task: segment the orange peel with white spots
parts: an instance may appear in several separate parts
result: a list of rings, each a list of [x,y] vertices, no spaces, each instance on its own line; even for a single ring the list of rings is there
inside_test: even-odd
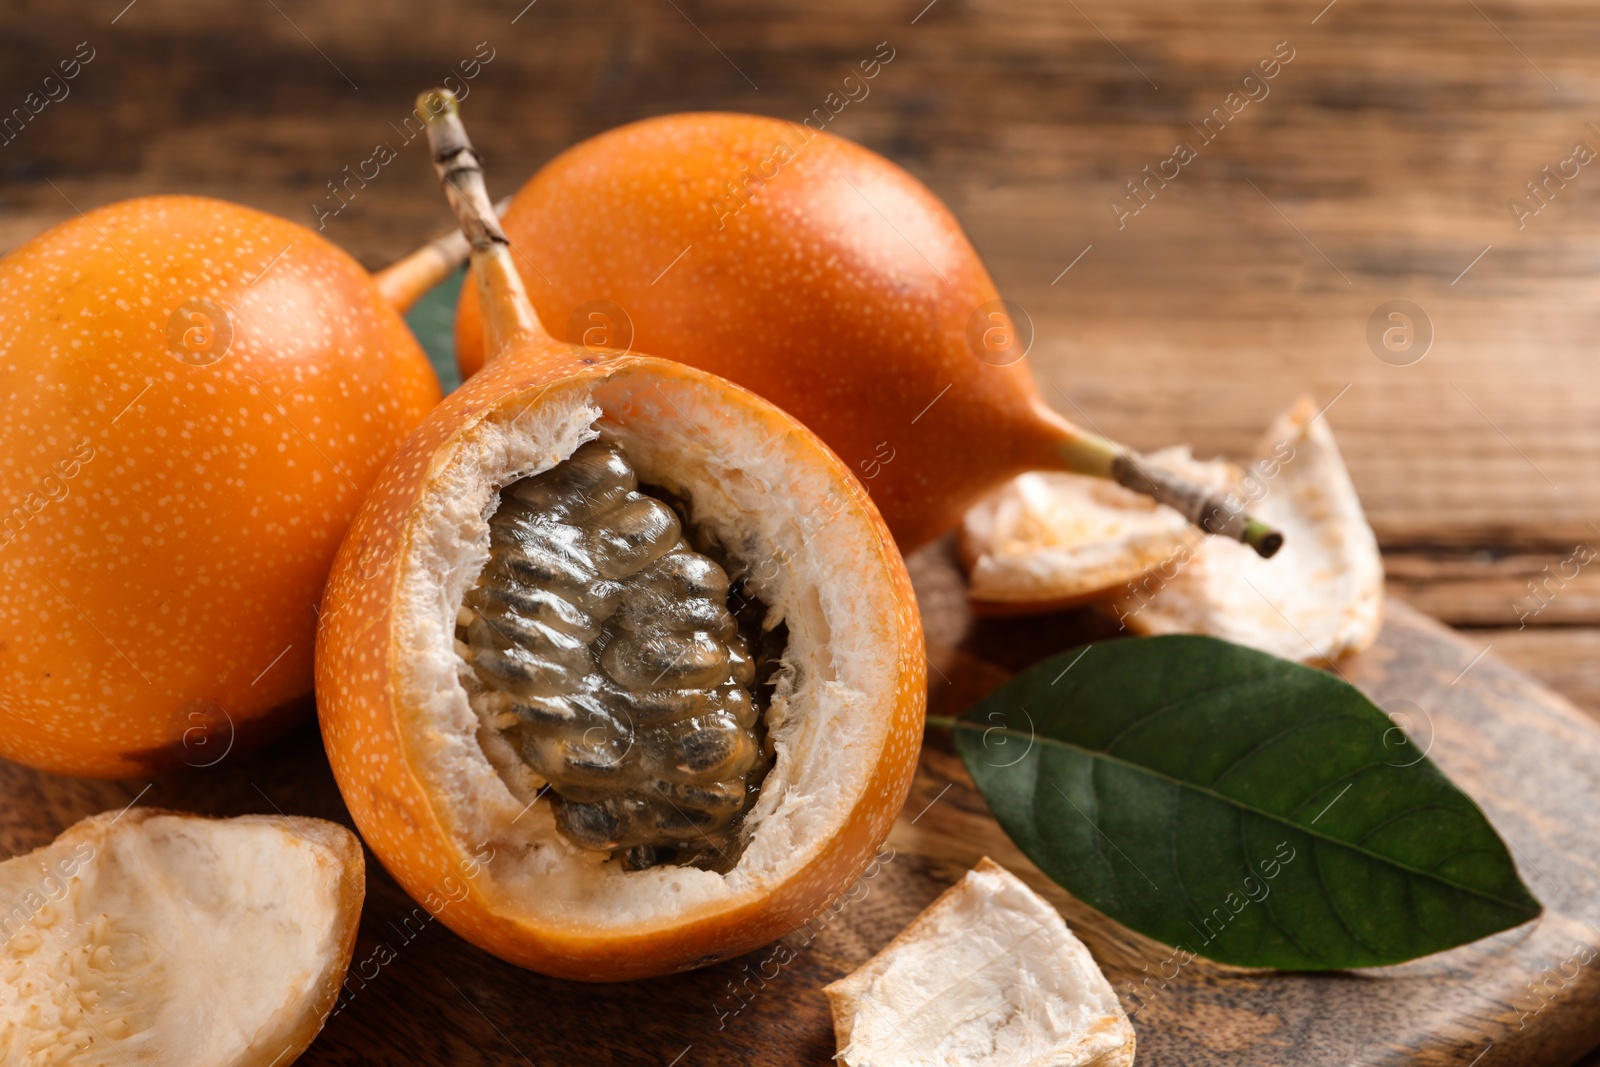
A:
[[[1153,484],[1138,475],[1137,453],[1074,425],[1044,403],[1026,360],[1034,329],[1024,310],[1002,297],[956,217],[927,186],[883,156],[812,126],[759,116],[707,112],[659,116],[610,130],[572,147],[545,165],[512,199],[503,222],[537,313],[555,335],[574,343],[628,347],[721,375],[778,405],[812,429],[862,478],[903,551],[910,552],[958,525],[965,510],[1012,477],[1030,471],[1065,471],[1111,479],[1162,500],[1183,501],[1198,487]],[[471,285],[463,289],[456,322],[457,360],[464,378],[482,365],[482,310]],[[1282,538],[1241,512],[1218,530],[1270,556]],[[1205,514],[1211,507],[1183,505],[1184,514]]]
[[[316,604],[340,538],[382,462],[440,396],[426,356],[366,271],[352,258],[305,228],[241,206],[193,197],[151,197],[114,204],[61,224],[0,259],[0,578],[0,755],[47,771],[122,777],[179,765],[208,766],[309,714]]]

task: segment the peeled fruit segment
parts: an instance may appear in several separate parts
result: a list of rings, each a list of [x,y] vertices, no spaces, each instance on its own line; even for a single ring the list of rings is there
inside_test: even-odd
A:
[[[1018,478],[967,515],[963,529],[963,555],[969,564],[974,604],[1013,611],[1048,610],[1086,599],[1107,599],[1121,622],[1135,633],[1204,633],[1302,662],[1325,664],[1372,645],[1382,624],[1383,570],[1378,548],[1327,422],[1308,398],[1276,418],[1257,448],[1257,459],[1246,470],[1224,460],[1196,461],[1185,448],[1165,450],[1149,458],[1197,482],[1234,496],[1286,535],[1283,549],[1269,562],[1233,541],[1182,529],[1175,514],[1163,528],[1160,514],[1139,497],[1080,476],[1053,474]],[[1075,514],[1091,534],[1067,550],[1053,542],[1051,526]],[[1175,532],[1171,549],[1151,556],[1165,529]],[[1114,586],[1103,579],[1113,573],[1126,574]],[[1108,535],[1096,543],[1091,533],[1097,528]],[[1099,597],[1083,593],[1099,585]]]
[[[80,1067],[278,1067],[293,1062],[315,1036],[336,1000],[353,948],[365,886],[363,850],[352,833],[334,824],[310,818],[263,816],[216,819],[138,808],[85,818],[44,848],[0,863],[0,899],[10,902],[0,927],[0,1060],[9,1065],[71,1064]]]
[[[1134,1062],[1135,1034],[1110,985],[1088,951],[1049,903],[998,864],[986,858],[931,904],[897,938],[854,973],[823,988],[832,1009],[839,1061],[849,1067],[1126,1067]]]

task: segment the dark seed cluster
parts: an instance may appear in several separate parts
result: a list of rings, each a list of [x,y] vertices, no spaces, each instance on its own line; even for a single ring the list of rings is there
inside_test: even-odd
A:
[[[731,583],[723,565],[687,543],[682,502],[665,493],[641,492],[637,475],[618,446],[592,440],[555,468],[506,487],[490,523],[490,560],[458,616],[458,647],[482,686],[471,698],[479,715],[506,735],[528,766],[551,784],[559,830],[580,847],[619,854],[631,869],[669,862],[726,870],[737,861],[739,821],[753,803],[769,762],[762,719],[784,634],[762,632],[765,608]]]

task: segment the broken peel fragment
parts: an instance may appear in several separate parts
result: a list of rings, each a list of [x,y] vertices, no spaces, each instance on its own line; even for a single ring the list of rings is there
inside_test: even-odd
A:
[[[1319,417],[1310,399],[1303,399],[1275,420],[1256,451],[1258,458],[1248,472],[1233,471],[1239,490],[1259,517],[1284,532],[1284,548],[1267,561],[1220,537],[1202,538],[1193,550],[1125,591],[1114,606],[1119,618],[1136,633],[1204,633],[1292,660],[1323,666],[1372,645],[1381,627],[1384,576],[1378,547],[1325,417]]]
[[[919,915],[905,931],[858,970],[824,988],[831,1005],[840,1062],[849,1067],[1125,1067],[1134,1060],[1135,1034],[1111,987],[1090,954],[1051,905],[1003,867],[986,858]]]
[[[1267,560],[1240,544],[1185,528],[1178,516],[1121,490],[1114,493],[1092,479],[1060,474],[1022,476],[968,514],[963,531],[963,558],[968,561],[974,606],[1020,613],[1052,610],[1095,599],[1108,599],[1124,627],[1136,633],[1202,633],[1312,664],[1326,664],[1371,645],[1381,625],[1383,571],[1377,545],[1327,423],[1304,398],[1272,423],[1248,471],[1224,460],[1196,461],[1185,448],[1167,449],[1150,457],[1158,464],[1236,498],[1262,520],[1284,532],[1283,549]],[[1046,531],[1074,521],[1087,535],[1064,548]],[[1092,540],[1096,529],[1106,532],[1103,541]]]
[[[334,824],[311,818],[262,816],[216,819],[135,807],[80,820],[49,845],[0,865],[0,1062],[18,1067],[58,1063],[93,1067],[286,1067],[311,1043],[334,1003],[352,952],[364,891],[364,856],[355,835]]]
[[[1018,477],[965,514],[959,544],[974,606],[987,614],[1034,613],[1064,609],[1105,598],[1153,570],[1200,535],[1178,512],[1106,479],[1060,472],[1032,472]],[[1168,450],[1149,457],[1159,461],[1178,451]]]

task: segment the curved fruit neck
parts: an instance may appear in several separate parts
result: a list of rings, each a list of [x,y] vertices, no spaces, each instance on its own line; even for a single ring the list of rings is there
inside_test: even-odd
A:
[[[485,365],[511,349],[531,342],[549,340],[549,336],[540,323],[506,244],[495,243],[483,248],[474,247],[471,258],[480,305],[483,309]]]
[[[431,241],[384,268],[373,273],[373,280],[384,300],[401,313],[406,312],[432,288],[445,280],[466,262],[472,250],[458,228]]]
[[[416,110],[425,117],[428,139],[441,184],[460,225],[461,233],[471,250],[470,256],[483,314],[486,364],[516,346],[551,340],[538,319],[511,255],[510,245],[487,194],[482,169],[460,119],[456,97],[446,89],[434,89],[419,95]]]
[[[482,169],[461,121],[456,97],[446,89],[433,89],[418,96],[417,112],[424,117],[435,166],[470,252],[483,318],[485,364],[514,348],[554,344],[553,339],[541,325],[513,261],[509,243],[485,188]],[[1033,468],[1063,470],[1110,479],[1174,508],[1206,532],[1231,537],[1252,546],[1261,556],[1272,556],[1282,544],[1282,535],[1233,506],[1227,497],[1157,467],[1139,453],[1075,426],[1035,399],[1033,406]]]

